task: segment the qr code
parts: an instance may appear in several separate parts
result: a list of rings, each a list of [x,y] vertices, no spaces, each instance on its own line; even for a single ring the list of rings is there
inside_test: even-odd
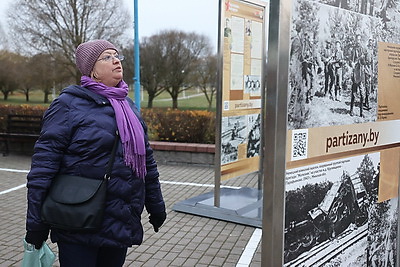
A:
[[[292,135],[292,160],[296,160],[305,159],[307,158],[308,136],[308,129],[303,129],[301,130],[293,130]]]
[[[229,110],[229,101],[224,101],[224,108],[222,109],[226,110]]]

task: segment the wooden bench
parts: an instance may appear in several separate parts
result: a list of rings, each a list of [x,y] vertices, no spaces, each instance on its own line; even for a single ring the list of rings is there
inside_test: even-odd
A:
[[[0,138],[4,143],[5,151],[3,152],[3,156],[9,155],[10,142],[14,141],[17,142],[31,142],[36,141],[39,136],[41,128],[42,120],[42,116],[36,115],[12,115],[7,115],[7,119],[6,123],[7,123],[5,132],[0,132]]]

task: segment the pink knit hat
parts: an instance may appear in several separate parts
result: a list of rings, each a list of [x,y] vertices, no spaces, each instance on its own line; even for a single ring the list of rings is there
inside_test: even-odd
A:
[[[76,64],[81,73],[86,76],[90,76],[90,74],[96,62],[99,57],[104,51],[108,49],[112,49],[118,52],[115,46],[111,43],[105,40],[93,40],[80,44],[77,48],[75,54]]]

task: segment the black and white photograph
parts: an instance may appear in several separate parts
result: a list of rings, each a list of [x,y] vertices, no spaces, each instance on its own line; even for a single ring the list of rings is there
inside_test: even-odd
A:
[[[247,158],[258,156],[259,156],[261,144],[261,114],[249,114],[251,115],[247,115],[248,124],[247,129],[248,129],[247,140]]]
[[[249,18],[248,20],[247,18],[245,28],[245,32],[247,36],[251,36],[252,34],[252,22]]]
[[[397,3],[386,3],[370,0],[355,1],[351,0],[341,0],[338,7],[337,1],[312,1],[301,0],[293,2],[293,14],[292,18],[289,76],[288,113],[288,130],[370,122],[377,121],[378,89],[378,67],[377,50],[378,42],[400,42],[400,10]],[[367,9],[373,9],[372,13],[364,11],[367,2]],[[376,5],[387,5],[383,9]]]
[[[397,240],[398,210],[398,201],[396,197],[395,199],[388,200],[380,203],[376,203],[370,207],[369,232],[368,239],[367,262],[367,266],[398,266],[396,260],[397,254],[397,250],[396,246]]]
[[[261,77],[258,75],[245,75],[244,79],[245,87],[244,92],[253,96],[260,96],[261,94]]]
[[[222,117],[221,144],[221,164],[225,164],[239,160],[238,159],[238,146],[246,141],[246,131],[247,125],[246,116],[232,116],[230,117]]]
[[[369,266],[366,261],[368,244],[369,228],[372,207],[377,203],[379,176],[380,153],[368,154],[291,169],[286,171],[286,191],[284,257],[285,266]]]
[[[380,0],[319,0],[319,2],[325,4],[329,5],[354,12],[371,16],[380,17],[384,23],[389,22],[391,18],[390,12],[394,6],[394,1]]]

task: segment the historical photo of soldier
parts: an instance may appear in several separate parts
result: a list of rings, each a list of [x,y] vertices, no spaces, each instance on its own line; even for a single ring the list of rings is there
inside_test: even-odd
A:
[[[236,161],[238,160],[238,146],[246,141],[246,129],[247,125],[246,116],[232,116],[230,117],[222,117],[221,138],[221,164],[224,164]]]
[[[313,50],[314,46],[312,42],[312,38],[310,33],[304,32],[304,38],[302,39],[301,50],[301,62],[302,66],[301,70],[302,76],[302,84],[304,88],[306,103],[308,103],[312,100],[313,96],[313,77],[314,57],[315,55]]]
[[[252,34],[252,21],[249,19],[247,19],[246,22],[245,30],[245,34],[248,36],[251,36]]]
[[[230,49],[232,49],[232,41],[233,43],[232,36],[231,20],[230,18],[226,18],[225,20],[224,31],[224,38],[226,38],[226,42],[228,43]]]
[[[225,21],[224,33],[224,37],[231,37],[232,33],[230,19],[228,18],[226,18]]]
[[[292,23],[289,70],[288,129],[297,129],[371,122],[376,121],[378,97],[377,86],[377,40],[383,30],[381,20],[375,17],[360,14],[311,1],[297,0],[293,6],[294,19]]]
[[[330,99],[333,99],[332,88],[335,82],[335,79],[333,65],[333,61],[334,53],[330,39],[325,41],[325,46],[321,55],[322,60],[324,64],[324,74],[325,78],[324,87],[324,96],[327,97],[329,96]]]
[[[350,112],[350,116],[354,116],[353,111],[356,94],[359,98],[359,116],[363,118],[363,104],[366,97],[366,93],[365,80],[366,77],[365,72],[365,67],[368,62],[366,49],[362,46],[361,41],[362,38],[360,34],[356,34],[355,43],[351,50],[351,56],[350,60],[352,71],[352,78],[351,76],[352,82],[351,95]]]
[[[374,44],[374,40],[370,38],[367,45],[366,50],[366,55],[367,61],[365,67],[365,94],[366,92],[365,100],[363,103],[364,108],[368,109],[369,110],[370,109],[369,98],[370,94],[376,94],[375,87],[375,78],[374,73],[377,66],[375,66],[376,62],[373,61],[376,57],[376,47]]]
[[[332,65],[333,64],[334,79],[335,95],[335,100],[337,101],[341,101],[342,88],[343,78],[343,72],[344,56],[343,51],[341,46],[341,42],[340,40],[336,40],[335,44],[335,48]]]
[[[248,124],[247,129],[248,127],[247,142],[247,158],[258,156],[260,152],[261,142],[261,114],[249,114],[251,115],[247,115]]]

